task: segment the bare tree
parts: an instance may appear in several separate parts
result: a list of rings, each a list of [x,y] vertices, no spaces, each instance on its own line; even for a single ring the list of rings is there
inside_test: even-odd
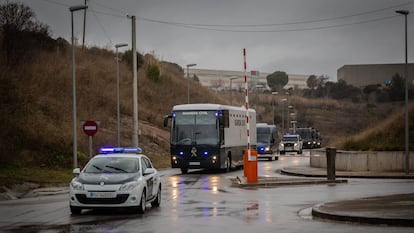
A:
[[[34,13],[31,8],[21,3],[11,2],[7,1],[0,5],[0,15],[1,47],[4,52],[2,55],[8,65],[15,65],[25,58],[28,53],[37,48],[50,48],[54,46],[54,40],[50,38],[48,26],[37,21]]]

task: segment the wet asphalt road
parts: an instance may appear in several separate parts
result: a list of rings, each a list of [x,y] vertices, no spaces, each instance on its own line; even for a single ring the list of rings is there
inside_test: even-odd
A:
[[[161,171],[163,184],[162,201],[160,208],[151,208],[143,215],[122,211],[84,211],[81,216],[71,216],[68,206],[68,195],[64,194],[18,200],[0,202],[0,232],[106,232],[110,233],[139,232],[151,233],[166,232],[199,232],[224,232],[229,233],[252,232],[256,233],[263,232],[362,232],[366,233],[397,232],[414,232],[412,228],[364,225],[316,220],[310,216],[310,208],[319,203],[358,198],[414,192],[414,180],[348,179],[348,183],[332,185],[311,185],[291,186],[272,188],[261,188],[243,189],[231,186],[230,177],[243,176],[243,170],[238,170],[226,173],[195,170],[182,176],[177,169]],[[291,155],[280,157],[278,161],[259,161],[258,166],[259,176],[282,176],[274,171],[283,167],[309,164],[309,158],[305,152],[304,156]]]

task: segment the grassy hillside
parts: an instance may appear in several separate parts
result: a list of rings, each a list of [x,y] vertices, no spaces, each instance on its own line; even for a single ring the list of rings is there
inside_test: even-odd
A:
[[[0,156],[1,163],[9,163],[21,165],[72,166],[72,92],[71,49],[67,48],[39,52],[34,58],[20,65],[14,69],[2,69],[1,86],[7,92],[2,98],[2,125]],[[168,132],[162,128],[163,116],[169,113],[173,105],[187,103],[187,82],[182,72],[170,63],[160,62],[151,55],[144,55],[144,63],[138,73],[138,112],[140,133],[139,137],[140,145],[148,155],[154,158],[161,167],[169,164],[168,151]],[[116,83],[114,53],[103,49],[91,48],[84,51],[77,49],[76,54],[77,102],[78,121],[87,120],[97,120],[101,122],[98,133],[94,136],[94,145],[95,149],[103,145],[116,145]],[[121,62],[120,71],[121,145],[131,145],[132,113],[132,71],[125,63]],[[191,102],[223,102],[209,91],[195,82],[191,80]],[[84,163],[87,159],[88,147],[88,139],[81,129],[82,124],[78,123],[78,145],[80,164]],[[155,80],[149,79],[146,74],[147,67],[151,65],[159,67],[160,73],[159,79]]]
[[[362,150],[385,151],[400,151],[404,150],[405,136],[405,116],[403,112],[397,112],[392,114],[386,119],[380,123],[350,137],[342,137],[335,141],[334,145],[339,148],[346,150]],[[409,147],[412,151],[414,147],[414,119],[413,115],[414,113],[414,105],[411,105],[409,115],[409,125],[411,126],[409,132]]]
[[[391,147],[381,142],[388,137],[385,137],[368,139],[360,143],[368,145],[368,140],[373,140],[373,143],[379,144],[375,147],[357,145],[355,140],[345,145],[342,141],[347,141],[353,136],[360,133],[364,135],[366,131],[371,131],[372,129],[381,130],[386,135],[391,132],[385,123],[390,122],[399,127],[392,128],[395,133],[392,137],[395,141],[389,143],[393,144],[393,149],[403,150],[403,143],[404,132],[403,127],[404,121],[401,117],[393,117],[393,115],[401,115],[404,111],[404,102],[383,103],[369,104],[362,102],[357,103],[349,101],[342,101],[321,98],[315,99],[306,98],[296,95],[287,97],[268,94],[259,94],[251,93],[249,97],[251,107],[255,108],[258,114],[257,117],[258,122],[263,122],[272,123],[273,109],[275,112],[276,123],[281,130],[281,119],[284,107],[285,120],[287,121],[287,103],[282,104],[282,98],[288,98],[288,103],[292,105],[296,116],[289,116],[297,121],[299,127],[313,127],[320,131],[323,138],[322,142],[323,146],[334,146],[343,149],[352,149],[356,150],[374,148],[378,150],[386,150]],[[244,102],[244,93],[233,92],[233,104],[241,106]],[[224,99],[230,99],[230,93],[223,92],[219,95]],[[414,134],[414,123],[410,123],[411,134]],[[410,113],[410,120],[413,121],[414,117],[414,113]]]
[[[68,167],[72,166],[72,80],[70,47],[40,52],[33,58],[13,69],[3,68],[0,85],[4,91],[1,101],[2,105],[0,119],[2,123],[0,157],[2,164],[59,166]],[[326,99],[308,99],[298,96],[289,96],[289,104],[294,106],[297,120],[302,127],[314,126],[322,133],[324,146],[334,146],[345,149],[372,149],[381,150],[402,148],[403,122],[401,117],[389,117],[392,111],[402,115],[403,103],[398,103],[371,105]],[[159,61],[151,55],[146,54],[144,58],[144,63],[138,73],[139,141],[145,152],[161,167],[169,167],[168,131],[162,127],[163,116],[169,113],[173,105],[187,103],[187,82],[181,70],[174,64]],[[94,146],[95,152],[101,145],[116,145],[116,87],[114,53],[103,49],[89,48],[84,51],[77,49],[76,65],[77,85],[77,102],[78,120],[100,120],[99,131],[94,138]],[[132,75],[129,67],[122,61],[120,65],[121,131],[121,145],[131,145],[132,113]],[[283,97],[269,94],[250,94],[250,106],[256,109],[258,121],[272,123],[272,110],[275,109],[275,115],[280,117]],[[191,102],[229,103],[230,92],[213,93],[191,80]],[[88,156],[87,136],[82,132],[80,122],[78,132],[79,164],[86,163]],[[159,79],[151,79],[147,77],[148,66],[157,66],[160,70]],[[244,93],[233,92],[233,104],[240,106],[244,104]],[[361,133],[368,129],[370,133]],[[359,133],[356,137],[349,137]],[[275,106],[270,105],[274,101]]]

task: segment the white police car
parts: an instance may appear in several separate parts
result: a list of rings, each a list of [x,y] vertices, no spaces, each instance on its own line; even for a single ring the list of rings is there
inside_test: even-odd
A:
[[[161,200],[161,182],[158,171],[154,168],[149,158],[141,153],[141,149],[136,147],[134,148],[102,148],[99,154],[93,157],[86,165],[81,172],[79,168],[74,168],[73,173],[77,176],[70,182],[70,197],[69,206],[72,214],[80,214],[82,209],[115,208],[130,207],[137,210],[140,213],[144,213],[146,209],[146,204],[150,202],[154,208],[160,206]]]
[[[285,134],[279,144],[279,148],[280,154],[284,154],[287,152],[297,152],[298,154],[302,154],[303,150],[303,144],[301,136],[298,134]]]

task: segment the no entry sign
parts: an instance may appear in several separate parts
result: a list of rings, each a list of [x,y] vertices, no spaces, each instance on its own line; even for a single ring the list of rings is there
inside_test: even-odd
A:
[[[92,121],[88,120],[90,121],[85,121],[83,124],[83,130],[88,136],[92,136],[96,134],[98,130],[98,126],[97,122],[93,121]]]

